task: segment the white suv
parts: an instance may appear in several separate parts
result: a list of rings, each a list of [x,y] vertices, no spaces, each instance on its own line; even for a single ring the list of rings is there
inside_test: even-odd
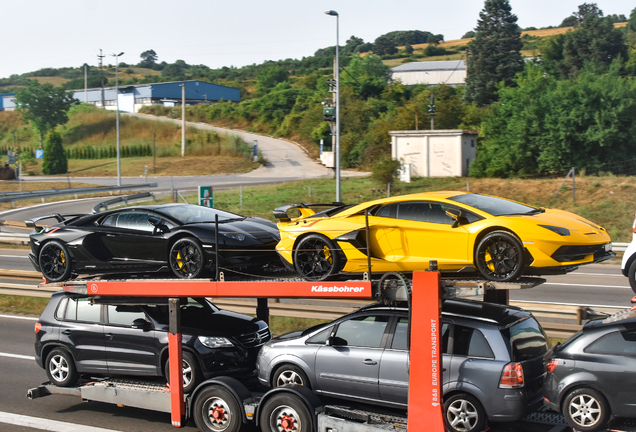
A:
[[[633,235],[632,242],[628,246],[624,254],[621,266],[622,273],[627,277],[628,277],[631,288],[636,294],[636,217],[633,224]]]

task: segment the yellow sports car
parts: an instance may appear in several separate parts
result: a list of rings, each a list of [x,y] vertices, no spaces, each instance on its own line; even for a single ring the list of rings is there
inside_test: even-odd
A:
[[[478,272],[481,277],[496,281],[512,281],[525,274],[561,274],[574,270],[579,265],[603,261],[614,256],[611,247],[611,238],[605,229],[575,214],[560,210],[539,208],[501,198],[481,194],[446,191],[414,194],[381,199],[351,206],[340,203],[326,204],[294,204],[275,208],[274,213],[277,218],[281,239],[276,248],[284,263],[308,280],[325,280],[369,271],[369,262],[373,273],[396,271],[406,272],[427,269],[430,261],[436,260],[441,272]]]

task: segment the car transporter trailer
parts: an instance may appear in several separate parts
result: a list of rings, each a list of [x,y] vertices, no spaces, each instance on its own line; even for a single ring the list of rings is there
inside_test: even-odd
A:
[[[95,302],[115,300],[124,304],[167,303],[169,307],[169,355],[171,364],[182,364],[180,313],[180,297],[226,297],[259,299],[259,315],[266,313],[266,298],[349,299],[371,299],[388,298],[392,301],[407,301],[411,311],[410,328],[421,330],[410,333],[409,409],[406,417],[385,415],[371,410],[363,411],[341,406],[324,405],[312,391],[305,387],[294,385],[279,387],[260,395],[252,394],[240,381],[230,377],[217,377],[204,381],[190,394],[184,395],[181,368],[170,368],[170,389],[157,383],[124,379],[107,379],[67,388],[46,383],[28,391],[27,397],[33,399],[53,394],[79,396],[84,401],[97,401],[170,413],[173,427],[182,427],[192,417],[200,431],[240,432],[245,424],[254,423],[265,432],[293,431],[298,432],[343,432],[417,431],[444,432],[442,389],[442,357],[440,337],[442,299],[470,295],[484,295],[487,300],[507,300],[507,290],[531,288],[546,281],[539,278],[525,278],[518,281],[502,283],[468,279],[442,280],[439,271],[415,271],[411,282],[398,273],[385,274],[376,285],[368,280],[317,282],[293,280],[255,281],[224,281],[222,274],[219,281],[199,279],[182,280],[176,279],[76,280],[55,284],[65,291],[89,296]]]

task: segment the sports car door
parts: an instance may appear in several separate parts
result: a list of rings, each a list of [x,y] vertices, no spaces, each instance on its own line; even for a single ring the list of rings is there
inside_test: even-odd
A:
[[[410,201],[388,204],[379,209],[370,220],[372,242],[371,247],[376,257],[395,263],[402,263],[405,271],[420,268],[422,263],[427,263],[431,260],[437,260],[441,264],[447,264],[465,265],[470,259],[468,248],[469,233],[462,225],[453,228],[454,220],[445,213],[446,208],[451,206],[441,203],[422,201]]]
[[[148,218],[156,215],[139,212],[122,212],[110,216],[103,221],[101,226],[103,243],[111,253],[114,261],[127,261],[131,264],[143,262],[167,261],[166,240],[162,234],[153,232],[154,227],[148,222]]]

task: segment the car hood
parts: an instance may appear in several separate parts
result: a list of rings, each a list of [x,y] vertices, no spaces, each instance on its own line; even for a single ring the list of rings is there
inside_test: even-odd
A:
[[[265,219],[253,217],[249,217],[241,220],[234,220],[229,222],[219,223],[219,232],[243,233],[263,243],[268,243],[272,241],[278,242],[280,240],[280,236],[278,228],[276,224]],[[189,227],[196,226],[202,227],[208,230],[214,230],[215,222],[204,222],[206,223],[188,224]]]
[[[266,323],[259,319],[225,310],[221,310],[215,313],[189,317],[185,312],[181,317],[182,332],[200,336],[211,336],[236,337],[256,332],[267,327]]]

